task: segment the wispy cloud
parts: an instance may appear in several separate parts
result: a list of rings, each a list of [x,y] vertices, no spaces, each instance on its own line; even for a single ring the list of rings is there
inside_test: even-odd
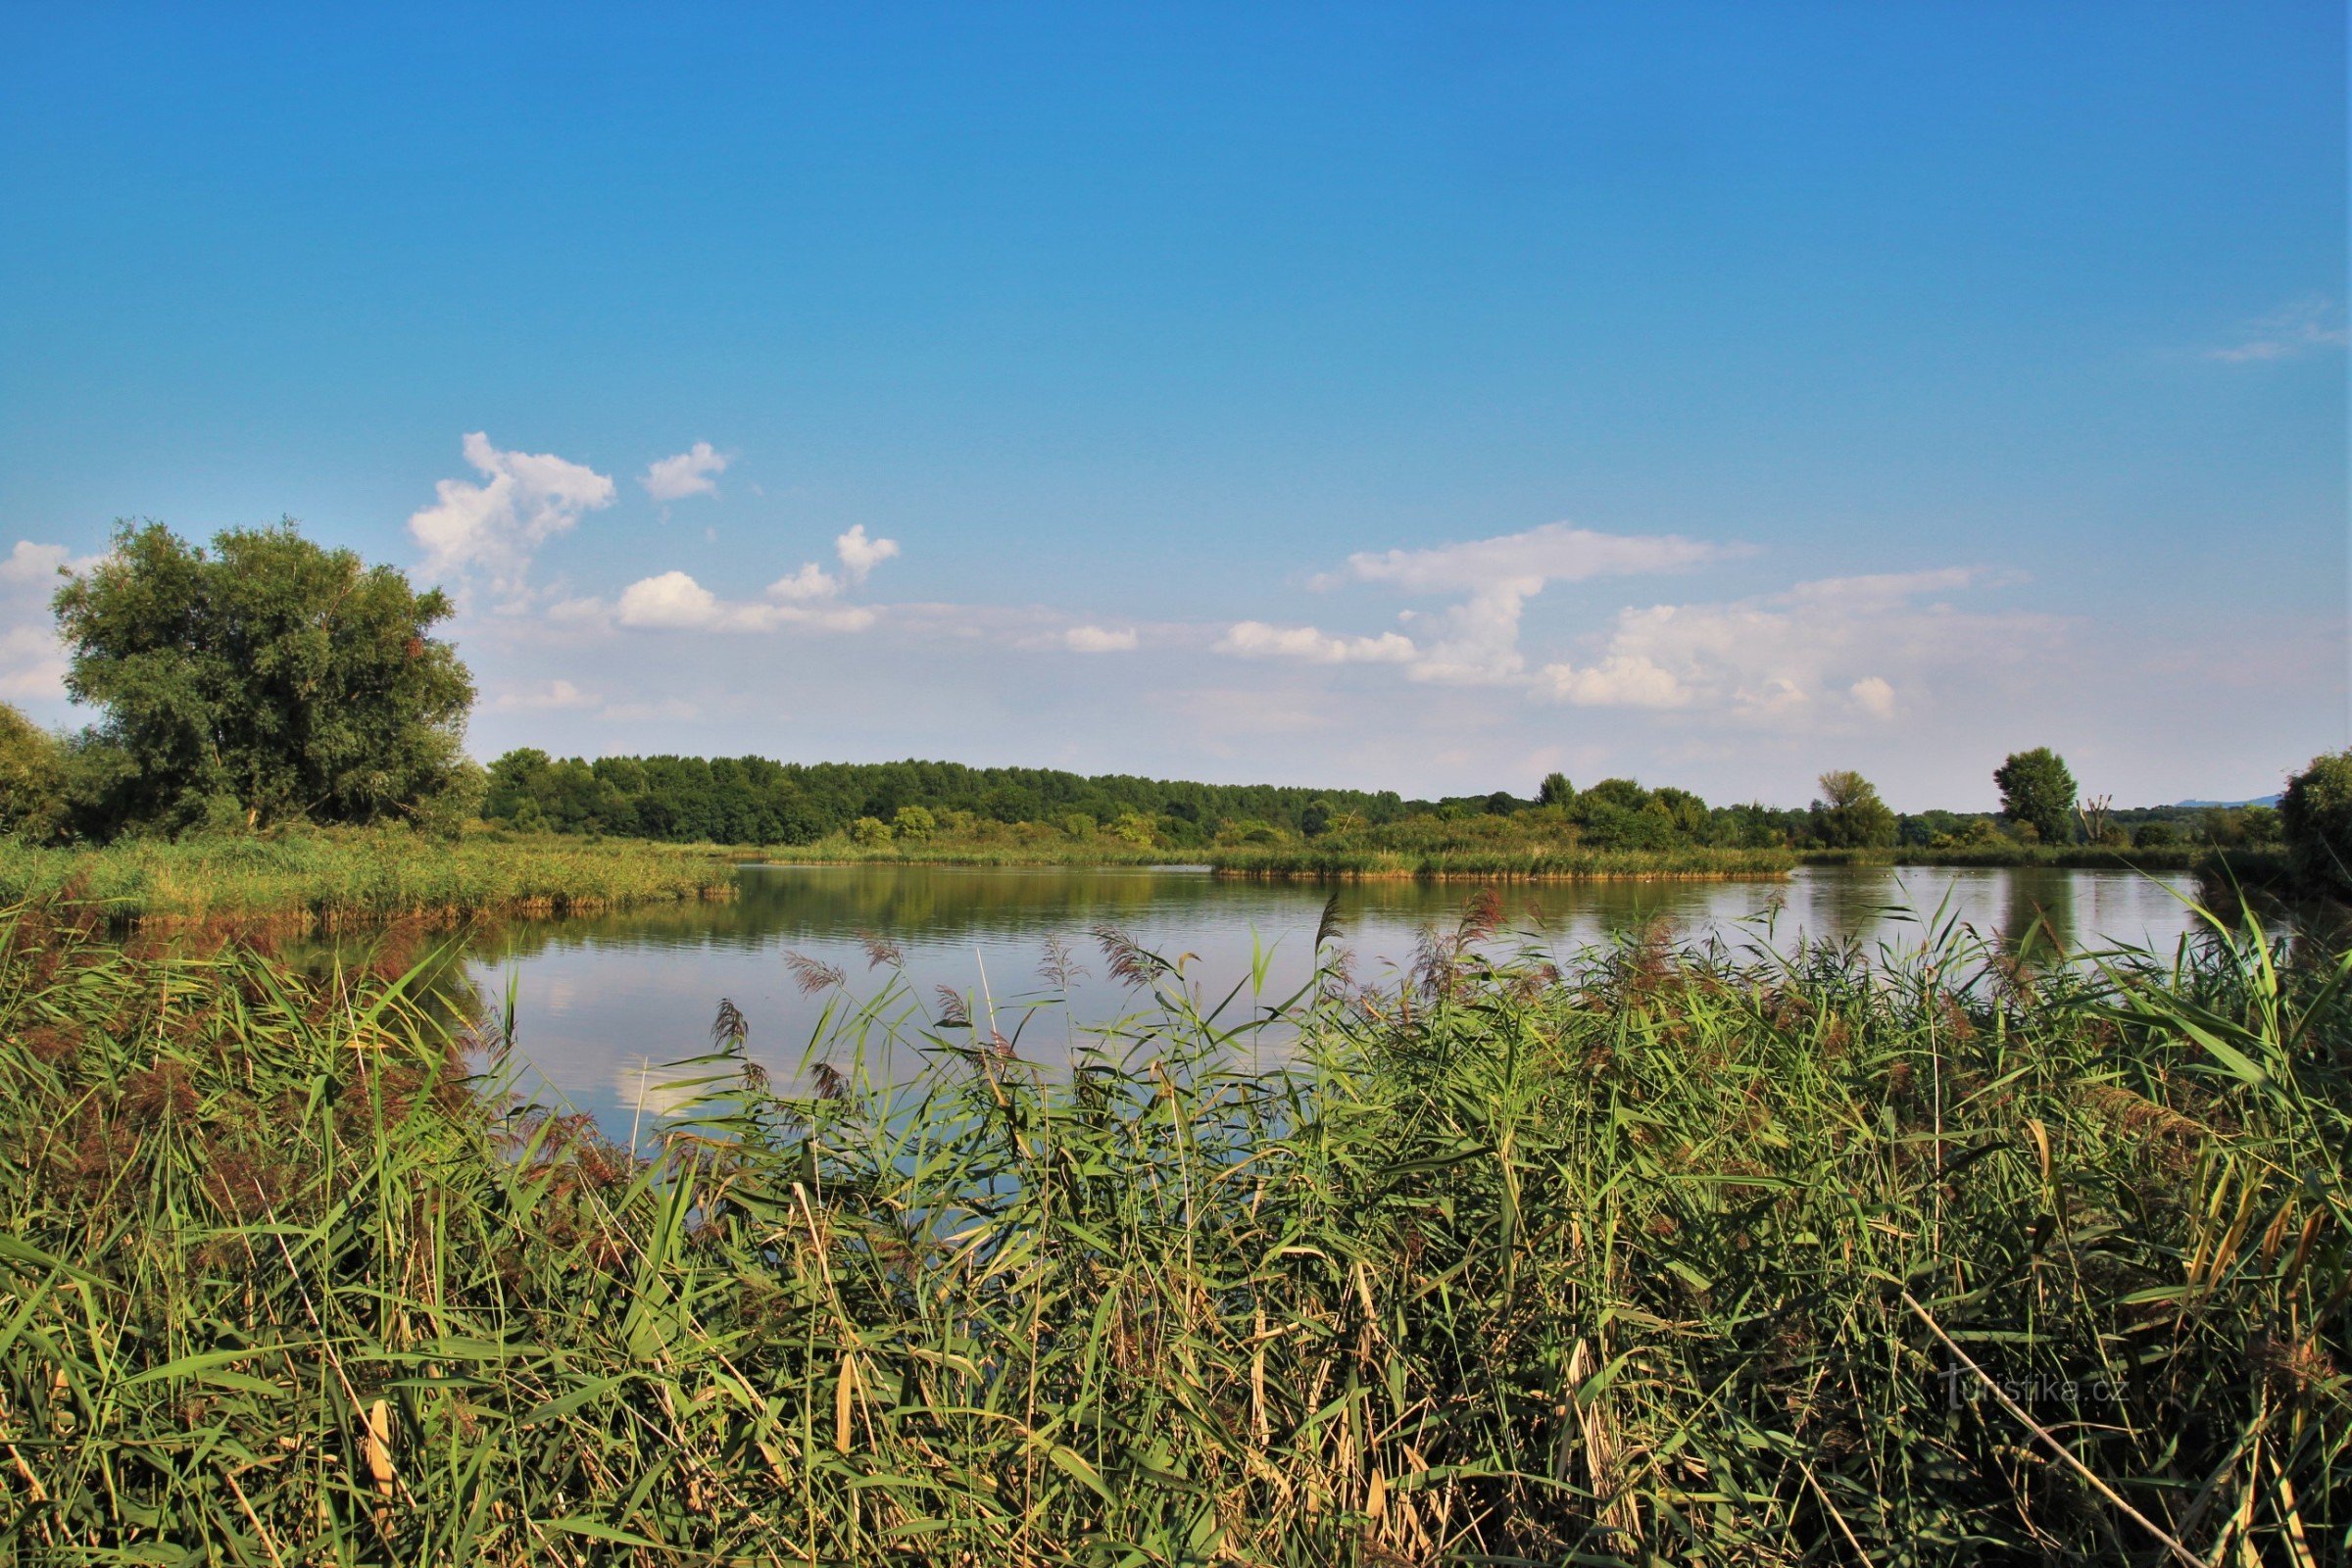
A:
[[[2253,364],[2290,359],[2317,351],[2344,348],[2352,343],[2352,331],[2345,326],[2341,307],[2328,297],[2316,295],[2295,302],[2250,324],[2240,342],[2207,351],[2207,358],[2229,364]]]
[[[707,441],[697,441],[687,452],[653,462],[639,482],[655,501],[666,504],[698,495],[716,495],[715,479],[729,465],[729,458],[713,449]]]
[[[612,478],[556,456],[496,449],[479,430],[463,437],[463,456],[484,477],[480,483],[452,478],[437,482],[435,504],[411,515],[410,534],[427,551],[423,569],[430,574],[485,574],[494,593],[514,599],[522,597],[531,558],[546,541],[572,528],[585,513],[611,506],[617,495]]]
[[[1562,521],[1510,534],[1421,549],[1351,554],[1343,571],[1315,578],[1315,586],[1328,587],[1349,580],[1388,583],[1407,590],[1483,592],[1503,584],[1518,585],[1522,594],[1534,594],[1547,581],[1580,581],[1603,576],[1648,574],[1685,568],[1739,553],[1739,549],[1669,535],[1612,535]]]

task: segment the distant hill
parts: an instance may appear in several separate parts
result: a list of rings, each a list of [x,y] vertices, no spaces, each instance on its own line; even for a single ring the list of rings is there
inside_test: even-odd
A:
[[[2281,794],[2274,793],[2265,797],[2232,801],[2189,800],[2176,803],[2173,809],[2208,808],[2229,808],[2255,806],[2278,807]]]

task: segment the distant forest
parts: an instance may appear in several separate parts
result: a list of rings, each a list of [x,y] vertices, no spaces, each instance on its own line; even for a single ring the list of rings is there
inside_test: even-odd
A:
[[[1022,767],[974,767],[953,762],[792,763],[762,758],[608,757],[589,761],[520,748],[491,764],[481,815],[517,830],[640,837],[678,842],[799,845],[841,834],[961,837],[1018,823],[1055,829],[1077,839],[1102,834],[1169,848],[1318,838],[1417,820],[1529,815],[1574,825],[1582,842],[1596,848],[1637,850],[1694,845],[1758,848],[1882,843],[1924,846],[1982,841],[2006,820],[1989,812],[1892,813],[1862,781],[1861,824],[1843,802],[1791,808],[1753,804],[1714,808],[1691,792],[1608,778],[1580,791],[1555,773],[1527,798],[1506,792],[1430,800],[1341,789],[1218,784]],[[2109,812],[2095,829],[2101,840],[2153,843],[2264,843],[2276,836],[2276,812],[2257,807],[2224,811],[2160,808]]]

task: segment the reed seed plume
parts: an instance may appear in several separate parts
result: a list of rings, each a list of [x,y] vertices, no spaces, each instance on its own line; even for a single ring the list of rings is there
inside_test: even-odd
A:
[[[904,962],[904,953],[896,942],[868,930],[860,929],[856,935],[868,958],[869,970],[880,967],[901,968]]]
[[[1172,972],[1173,966],[1166,959],[1141,946],[1115,924],[1100,923],[1092,927],[1092,933],[1104,955],[1110,977],[1132,988],[1151,987],[1161,975]]]
[[[1043,947],[1044,957],[1039,970],[1040,977],[1056,990],[1065,992],[1078,980],[1085,978],[1088,973],[1070,945],[1057,934],[1049,934],[1045,939]]]
[[[847,974],[841,967],[797,951],[787,951],[784,955],[784,961],[802,995],[811,996],[828,989],[847,986]]]

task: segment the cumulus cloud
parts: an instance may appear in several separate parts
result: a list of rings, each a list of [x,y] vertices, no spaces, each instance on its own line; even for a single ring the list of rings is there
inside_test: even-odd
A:
[[[792,627],[822,631],[859,631],[873,624],[878,616],[872,609],[837,603],[841,595],[863,581],[877,564],[901,554],[896,540],[867,538],[862,526],[855,526],[834,540],[841,570],[832,573],[809,562],[768,584],[760,601],[725,601],[683,570],[666,571],[629,584],[609,612],[600,600],[569,600],[550,608],[549,619],[573,626],[591,626],[610,621],[633,629],[721,632],[760,632]]]
[[[21,540],[15,544],[8,557],[0,562],[0,584],[9,588],[29,587],[55,591],[61,571],[78,573],[95,564],[102,557],[74,558],[65,546]]]
[[[1617,535],[1556,522],[1515,533],[1426,548],[1355,553],[1341,570],[1314,578],[1311,585],[1325,590],[1350,583],[1378,584],[1410,593],[1459,596],[1457,603],[1440,612],[1407,611],[1403,617],[1418,633],[1411,642],[1395,634],[1380,640],[1384,658],[1408,664],[1411,679],[1444,684],[1515,684],[1527,679],[1527,662],[1518,646],[1525,604],[1551,582],[1680,570],[1745,551],[1674,535]]]
[[[698,495],[716,495],[715,477],[727,467],[730,460],[704,441],[697,441],[687,452],[653,462],[639,482],[655,501],[666,504]]]
[[[1064,646],[1070,651],[1082,654],[1102,654],[1135,651],[1139,645],[1139,634],[1133,629],[1111,629],[1091,625],[1079,625],[1067,629],[1063,635]]]
[[[1695,710],[1770,727],[1799,728],[1857,717],[1882,721],[1893,717],[1912,688],[1979,679],[1989,667],[2034,658],[2055,640],[2059,623],[2044,615],[1964,610],[1933,596],[1984,586],[1995,578],[1963,567],[1920,572],[1820,579],[1772,595],[1724,603],[1651,606],[1622,610],[1591,663],[1548,663],[1536,673],[1537,693],[1575,706]]]
[[[875,612],[863,607],[826,605],[815,608],[777,602],[733,602],[720,599],[684,571],[672,570],[632,583],[619,597],[612,615],[619,625],[636,629],[740,633],[769,631],[789,626],[824,631],[860,631],[874,623]]]
[[[2341,310],[2327,296],[2313,296],[2297,301],[2248,326],[2245,335],[2234,344],[2209,350],[2206,357],[2228,364],[2262,363],[2295,358],[2316,351],[2343,348],[2352,343],[2352,332],[2344,324]]]
[[[861,523],[835,538],[836,552],[848,580],[852,584],[861,583],[878,564],[901,554],[898,543],[890,539],[868,539]]]
[[[1552,697],[1577,706],[1621,707],[1662,709],[1688,706],[1693,693],[1672,673],[1640,655],[1612,654],[1597,664],[1579,668],[1565,663],[1546,665],[1541,679]]]
[[[1215,652],[1241,658],[1297,660],[1316,663],[1379,662],[1399,663],[1413,660],[1418,652],[1411,640],[1393,632],[1374,637],[1333,635],[1310,626],[1280,627],[1250,619],[1233,624],[1214,645]]]
[[[65,697],[64,679],[69,665],[66,653],[56,634],[49,603],[61,582],[60,572],[78,574],[99,564],[104,556],[74,557],[66,546],[20,539],[0,564],[0,698],[12,702],[60,703]]]
[[[1888,681],[1877,676],[1867,676],[1849,686],[1847,692],[1857,709],[1873,717],[1884,719],[1893,716],[1896,704],[1895,690]]]
[[[429,573],[485,573],[495,593],[519,596],[532,556],[546,541],[572,528],[585,513],[612,506],[617,492],[612,478],[553,455],[501,451],[479,430],[463,437],[463,456],[482,476],[482,483],[447,478],[436,483],[436,504],[413,514],[408,525],[413,536],[427,552],[423,569]]]

